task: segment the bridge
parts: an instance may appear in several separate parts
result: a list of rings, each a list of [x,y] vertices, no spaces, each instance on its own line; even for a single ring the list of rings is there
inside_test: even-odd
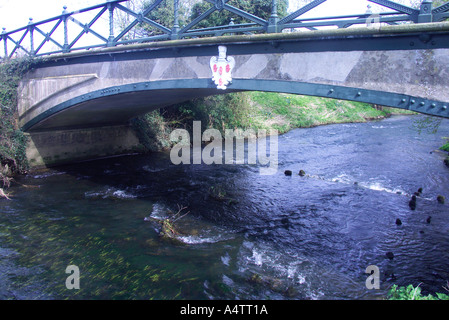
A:
[[[206,0],[210,7],[183,27],[178,24],[179,1],[174,1],[174,18],[172,27],[163,26],[151,18],[151,13],[165,3],[161,0],[156,0],[142,12],[135,12],[123,5],[126,0],[116,0],[74,12],[65,11],[59,16],[39,22],[31,22],[22,28],[0,34],[4,50],[3,59],[11,59],[20,52],[36,59],[36,65],[22,80],[19,87],[19,124],[31,137],[27,155],[32,165],[51,165],[71,161],[123,153],[136,148],[138,140],[128,125],[130,119],[155,109],[194,98],[239,91],[267,91],[309,95],[364,102],[404,109],[449,119],[449,23],[442,21],[449,17],[449,2],[435,8],[430,1],[423,1],[419,10],[387,0],[369,0],[378,5],[391,10],[375,14],[369,12],[353,15],[318,18],[300,18],[327,0],[315,0],[285,17],[277,17],[277,0],[272,0],[270,16],[266,20],[232,6],[229,0]],[[200,22],[214,13],[223,14],[226,10],[243,19],[240,23],[193,29]],[[224,86],[212,81],[214,70],[211,62],[220,60],[232,66],[232,81]],[[118,10],[130,16],[129,23],[118,35],[114,34],[114,15]],[[125,36],[138,24],[146,24],[158,31],[139,38]],[[109,35],[103,36],[92,28],[102,15],[108,13]],[[98,44],[76,46],[79,40],[90,33],[100,40]],[[82,29],[73,40],[69,39],[69,22]],[[84,13],[94,13],[92,20],[85,24],[75,17]],[[62,44],[55,36],[59,27],[63,29]],[[50,51],[44,51],[47,42],[54,43]],[[36,40],[39,33],[43,39],[36,47]],[[44,33],[44,26],[51,29]]]

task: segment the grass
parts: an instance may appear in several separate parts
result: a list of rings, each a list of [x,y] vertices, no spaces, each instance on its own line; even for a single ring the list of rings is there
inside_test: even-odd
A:
[[[384,108],[383,110],[374,109],[371,104],[341,100],[329,99],[316,97],[265,92],[249,92],[250,99],[259,108],[259,116],[262,121],[283,133],[295,128],[305,128],[334,123],[360,122],[387,117],[393,113],[393,110]]]

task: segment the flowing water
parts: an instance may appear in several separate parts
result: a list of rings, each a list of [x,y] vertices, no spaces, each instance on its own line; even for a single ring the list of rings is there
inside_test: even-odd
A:
[[[411,128],[414,117],[404,116],[371,123],[330,125],[307,129],[297,129],[279,137],[279,169],[276,175],[261,176],[257,165],[172,165],[168,153],[135,155],[104,159],[33,172],[18,179],[20,185],[9,188],[13,200],[0,199],[0,299],[383,299],[391,285],[419,285],[425,293],[443,292],[449,278],[449,205],[437,203],[436,196],[442,195],[449,199],[449,169],[443,165],[444,153],[434,151],[444,143],[443,136],[449,136],[449,120],[444,120],[437,134],[419,134]],[[160,238],[161,222],[178,211],[178,206],[188,207],[181,214],[189,213],[174,223],[181,234],[175,242]],[[368,274],[364,272],[369,265],[376,265],[380,271],[380,289],[367,289],[365,284]],[[68,265],[77,265],[80,275],[80,289],[66,289],[66,280],[71,274],[65,272]],[[410,197],[419,188],[423,188],[414,211],[409,208]],[[283,175],[286,169],[294,171],[292,176]],[[296,173],[301,169],[307,173],[303,178]],[[386,257],[387,251],[394,254],[393,260]],[[399,217],[401,225],[394,223]]]

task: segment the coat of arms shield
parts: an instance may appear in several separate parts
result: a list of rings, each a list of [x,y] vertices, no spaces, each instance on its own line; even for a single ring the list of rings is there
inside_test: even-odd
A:
[[[232,71],[235,65],[235,59],[232,57],[226,57],[227,48],[224,46],[219,46],[218,48],[219,54],[218,58],[213,56],[210,60],[210,65],[212,72],[212,79],[217,86],[217,90],[218,89],[226,90],[228,85],[232,82]]]

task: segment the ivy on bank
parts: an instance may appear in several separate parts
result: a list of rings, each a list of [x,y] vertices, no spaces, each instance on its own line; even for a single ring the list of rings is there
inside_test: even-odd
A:
[[[37,61],[27,58],[17,58],[0,64],[0,182],[5,186],[10,180],[7,178],[17,173],[22,173],[26,172],[28,168],[28,164],[26,156],[26,148],[27,138],[18,126],[18,119],[17,100],[18,102],[17,90],[20,80],[26,72],[30,70]]]

